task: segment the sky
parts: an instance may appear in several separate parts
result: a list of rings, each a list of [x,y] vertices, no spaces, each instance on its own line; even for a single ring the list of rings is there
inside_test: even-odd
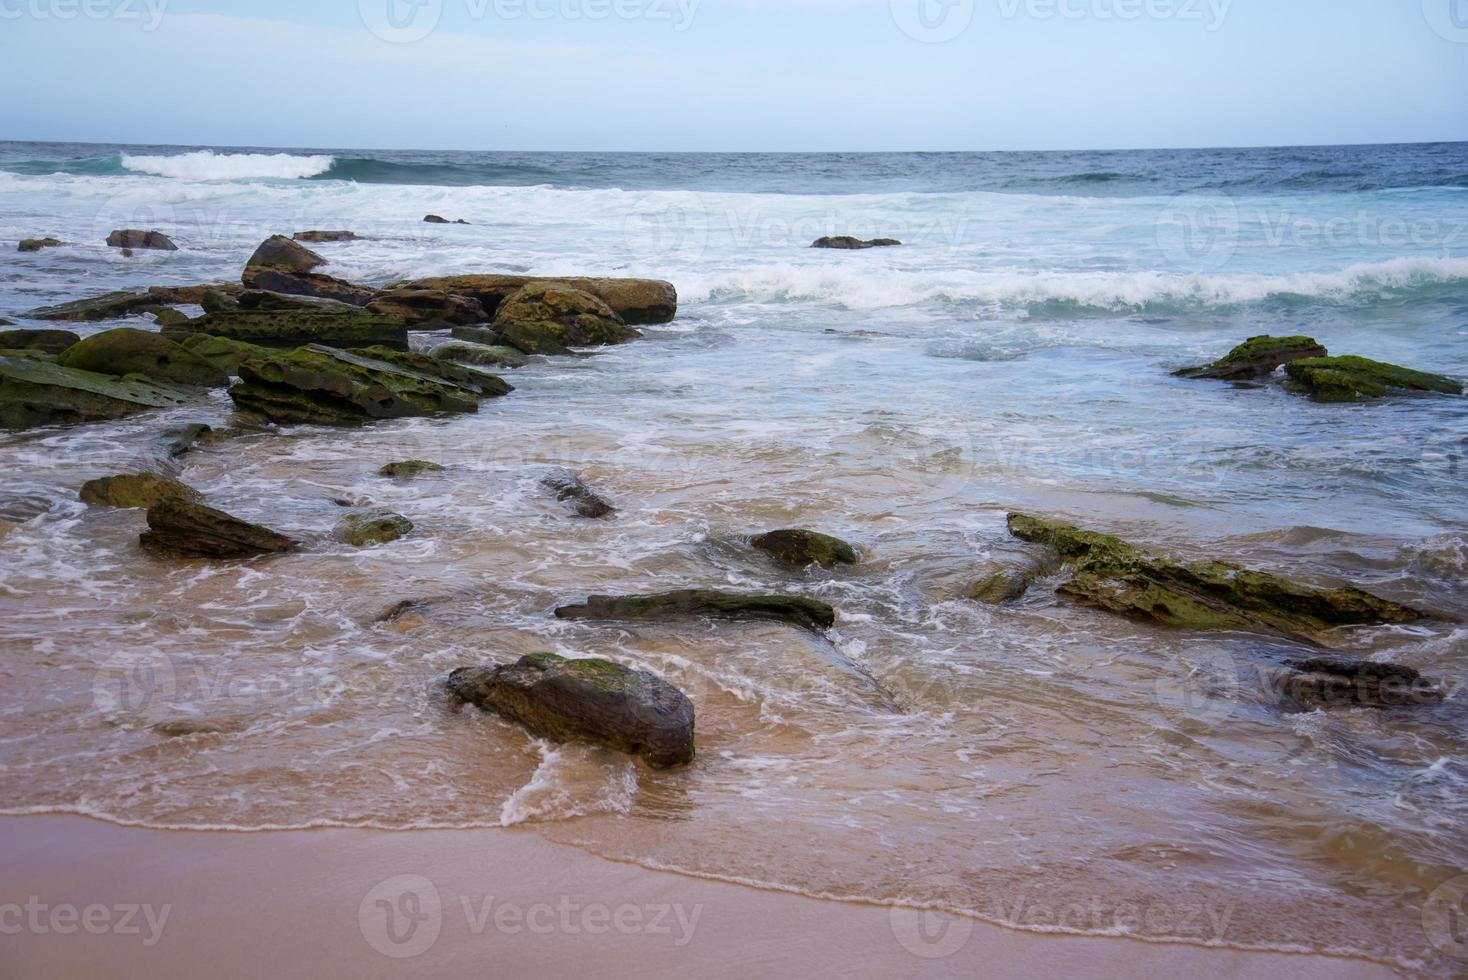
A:
[[[0,63],[9,77],[0,110],[0,139],[322,148],[680,151],[1003,150],[1330,144],[1468,139],[1468,0],[0,0]]]

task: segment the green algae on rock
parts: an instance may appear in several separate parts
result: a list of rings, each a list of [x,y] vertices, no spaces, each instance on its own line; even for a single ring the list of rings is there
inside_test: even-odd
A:
[[[741,594],[709,589],[691,589],[651,595],[635,596],[591,595],[584,604],[563,606],[555,610],[556,618],[655,621],[665,621],[694,617],[751,621],[772,621],[783,622],[820,634],[835,624],[835,610],[825,603],[803,597],[779,594]]]
[[[347,348],[379,345],[402,351],[408,350],[407,326],[401,318],[378,315],[359,310],[280,309],[276,310],[240,310],[209,313],[182,325],[164,327],[164,337],[182,342],[190,335],[202,333],[271,348],[292,348],[310,344]]]
[[[1325,357],[1328,350],[1312,338],[1303,336],[1278,337],[1261,335],[1250,338],[1214,363],[1200,367],[1186,368],[1175,372],[1176,376],[1195,379],[1244,380],[1268,377],[1285,364],[1299,359]]]
[[[0,349],[13,350],[31,350],[51,354],[59,354],[80,341],[80,336],[70,331],[50,329],[16,329],[0,331]]]
[[[562,742],[587,741],[640,757],[654,768],[668,768],[692,763],[695,753],[695,708],[682,692],[650,672],[637,671],[603,659],[568,659],[549,653],[527,655],[512,666],[456,669],[449,677],[447,686],[456,697],[519,724],[537,736]]]
[[[415,351],[402,352],[382,347],[351,349],[348,353],[381,361],[435,380],[448,382],[474,391],[486,398],[504,396],[513,391],[514,387],[496,375],[436,359],[431,356]]]
[[[1321,646],[1328,631],[1339,626],[1415,623],[1427,614],[1354,588],[1320,589],[1220,561],[1184,562],[1150,555],[1119,538],[1021,514],[1009,516],[1009,532],[1022,540],[1051,546],[1072,569],[1072,579],[1057,590],[1059,595],[1081,604],[1184,628],[1238,630],[1268,633]]]
[[[333,535],[337,540],[358,547],[388,543],[399,539],[413,530],[414,526],[410,519],[389,510],[375,509],[348,513],[335,527]]]
[[[502,367],[511,369],[526,366],[529,362],[529,358],[518,350],[504,346],[486,346],[478,343],[458,342],[451,342],[434,348],[432,352],[433,357],[442,360],[471,365]]]
[[[1399,391],[1430,392],[1460,395],[1464,391],[1461,383],[1449,377],[1419,371],[1354,355],[1331,357],[1317,357],[1293,361],[1285,367],[1289,380],[1320,402],[1349,402],[1364,398],[1380,398]]]
[[[81,500],[89,505],[119,508],[149,508],[160,501],[168,499],[191,501],[202,501],[202,493],[176,480],[154,474],[123,474],[91,480],[83,485],[79,495]]]
[[[493,326],[509,345],[527,354],[564,354],[571,348],[620,344],[641,336],[640,332],[630,327],[606,304],[592,294],[554,283],[536,283],[524,287],[505,300],[498,309]]]
[[[675,319],[677,308],[677,292],[671,283],[665,281],[628,278],[553,277],[499,274],[471,274],[430,278],[392,284],[392,289],[401,287],[439,289],[457,295],[474,298],[482,304],[490,316],[495,316],[501,304],[524,286],[535,284],[556,284],[591,294],[606,304],[629,325],[666,323]]]
[[[366,308],[373,312],[401,316],[414,328],[432,324],[453,325],[469,325],[487,323],[491,317],[478,300],[453,294],[441,289],[400,288],[384,289],[375,295]]]
[[[116,419],[154,409],[180,407],[197,396],[196,392],[134,375],[120,378],[61,366],[38,358],[0,356],[0,428],[22,428],[58,424],[75,424]]]
[[[63,352],[57,360],[61,366],[116,376],[141,375],[162,381],[206,387],[222,386],[228,382],[228,374],[203,357],[155,332],[122,326],[86,337]]]
[[[296,550],[300,545],[295,540],[264,527],[241,520],[221,511],[196,502],[169,498],[160,501],[149,508],[147,515],[149,530],[141,535],[140,542],[145,549],[158,553],[211,558],[244,558]]]
[[[257,345],[203,333],[193,333],[179,341],[180,345],[212,364],[226,375],[237,376],[240,363],[248,358],[272,354],[272,349]]]
[[[855,564],[858,558],[855,548],[846,542],[829,535],[805,529],[782,529],[768,532],[752,537],[749,542],[754,548],[767,554],[781,563],[800,568],[805,568],[813,564],[825,568],[832,568],[839,564]]]
[[[390,463],[385,465],[378,470],[378,475],[390,478],[411,478],[426,473],[446,471],[446,467],[434,462],[422,460],[409,460]]]

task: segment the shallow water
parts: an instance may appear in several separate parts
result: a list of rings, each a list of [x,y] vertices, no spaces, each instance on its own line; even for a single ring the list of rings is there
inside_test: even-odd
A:
[[[1428,941],[1420,911],[1426,894],[1468,869],[1464,701],[1398,712],[1281,713],[1255,673],[1300,651],[1268,638],[1160,630],[1061,603],[1051,576],[1010,607],[981,607],[961,597],[984,563],[1026,553],[1003,526],[1008,510],[1067,516],[1167,551],[1218,556],[1327,585],[1345,581],[1460,619],[1468,615],[1468,402],[1445,396],[1323,407],[1274,389],[1178,381],[1170,370],[1211,359],[1252,333],[1310,333],[1331,348],[1468,377],[1468,193],[1468,146],[1302,152],[1301,168],[1333,152],[1360,181],[1268,182],[1289,151],[1073,161],[1046,154],[1031,169],[1088,190],[1038,191],[1008,157],[898,168],[889,157],[673,163],[563,164],[606,179],[551,178],[530,187],[349,183],[303,164],[195,161],[163,178],[108,163],[39,166],[50,147],[0,147],[0,192],[0,239],[49,235],[83,244],[0,259],[0,316],[121,286],[228,280],[268,233],[350,227],[371,240],[320,246],[338,276],[370,282],[463,271],[660,275],[679,285],[680,317],[634,344],[512,371],[516,392],[462,418],[248,434],[161,462],[157,434],[175,421],[229,422],[229,401],[111,424],[1,436],[0,528],[1,812],[70,811],[161,827],[523,826],[619,859],[816,894],[952,908],[1017,927],[1365,955],[1421,975],[1450,975],[1455,961]],[[475,710],[453,711],[439,684],[450,669],[543,650],[610,657],[663,674],[696,701],[700,757],[691,770],[658,774],[603,750],[550,746]],[[90,510],[75,499],[82,481],[144,465],[170,465],[220,507],[310,541],[303,554],[248,563],[162,562],[137,550],[141,513]],[[826,639],[775,626],[567,624],[550,610],[590,594],[695,586],[799,590],[837,606],[840,620]],[[1468,630],[1440,623],[1342,632],[1340,648],[1415,666],[1457,687],[1468,669]],[[788,573],[744,547],[741,535],[778,526],[814,526],[859,544],[864,561],[847,572]],[[394,508],[418,525],[402,542],[361,552],[329,539],[343,498]],[[551,465],[574,468],[620,507],[611,522],[575,521],[536,484]],[[173,233],[182,251],[124,258],[97,244],[114,226]],[[803,248],[819,234],[903,237],[904,248],[839,254]],[[449,471],[402,483],[374,476],[383,462],[410,457],[442,461]],[[185,716],[211,720],[225,733],[164,741],[149,725]],[[1130,169],[1157,173],[1158,195],[1082,177]],[[376,617],[407,598],[436,600],[387,625]],[[421,225],[428,211],[474,224]]]

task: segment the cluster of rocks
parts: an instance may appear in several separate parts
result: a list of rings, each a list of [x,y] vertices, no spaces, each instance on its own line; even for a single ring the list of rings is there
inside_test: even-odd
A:
[[[1406,393],[1437,393],[1461,395],[1464,387],[1455,379],[1352,355],[1330,356],[1327,349],[1312,338],[1302,336],[1276,337],[1264,335],[1251,338],[1211,365],[1181,369],[1175,373],[1178,377],[1243,382],[1255,382],[1272,377],[1282,366],[1287,388],[1322,402],[1349,402]]]

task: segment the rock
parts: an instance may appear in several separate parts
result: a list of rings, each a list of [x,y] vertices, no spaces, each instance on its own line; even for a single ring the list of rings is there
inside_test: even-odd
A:
[[[276,352],[243,361],[238,368],[241,380],[228,391],[240,409],[256,413],[275,423],[347,425],[378,419],[429,415],[444,412],[477,412],[481,392],[379,360],[318,345],[311,345],[289,352]]]
[[[358,307],[366,307],[375,294],[374,290],[323,274],[290,272],[265,266],[249,266],[244,273],[241,280],[245,288],[283,294],[334,300]]]
[[[1033,582],[1034,576],[1020,569],[1006,566],[995,569],[978,579],[966,592],[967,598],[979,602],[992,605],[999,605],[1022,597]]]
[[[1118,538],[1020,514],[1009,516],[1009,531],[1019,539],[1055,547],[1060,559],[1072,567],[1073,578],[1058,590],[1058,595],[1088,606],[1186,628],[1240,630],[1272,634],[1316,645],[1325,645],[1327,631],[1339,626],[1413,623],[1426,618],[1426,614],[1354,588],[1319,589],[1220,561],[1182,562],[1150,555]]]
[[[1221,359],[1209,365],[1184,369],[1174,372],[1176,376],[1195,379],[1244,380],[1268,377],[1288,362],[1304,358],[1318,358],[1327,356],[1327,349],[1312,338],[1302,336],[1280,337],[1262,335],[1250,338]]]
[[[768,532],[751,538],[750,542],[753,547],[769,555],[781,563],[801,568],[814,564],[830,569],[838,564],[854,564],[857,560],[857,553],[851,545],[837,538],[817,532],[803,529],[789,529]]]
[[[170,308],[163,308],[154,313],[154,322],[161,329],[167,327],[177,328],[190,322],[190,318],[180,311]]]
[[[357,547],[388,543],[397,540],[413,530],[414,524],[405,517],[388,510],[376,509],[349,513],[336,526],[332,535],[338,540]]]
[[[357,305],[328,298],[282,293],[259,289],[244,289],[233,298],[236,310],[274,312],[300,311],[334,313],[341,315],[362,315],[363,308]]]
[[[627,326],[606,304],[591,294],[557,284],[540,283],[526,286],[504,301],[496,313],[494,328],[509,345],[529,354],[548,354],[567,353],[570,348],[623,343],[641,336],[640,332]]]
[[[80,499],[89,505],[119,508],[148,508],[165,499],[188,501],[199,501],[203,498],[199,492],[176,480],[153,474],[124,474],[89,481],[81,487]]]
[[[117,419],[153,409],[178,407],[188,403],[191,396],[188,391],[135,376],[121,378],[68,368],[32,358],[0,357],[0,427],[12,428],[81,423]]]
[[[233,312],[240,309],[238,294],[227,294],[215,291],[211,291],[204,294],[201,304],[205,313]]]
[[[191,321],[185,326],[164,329],[163,336],[182,342],[190,335],[201,333],[270,348],[294,348],[310,343],[342,348],[382,346],[401,351],[408,350],[407,325],[401,318],[382,316],[357,310],[346,311],[288,310],[240,310],[233,312],[211,313]]]
[[[281,272],[298,273],[307,273],[320,266],[327,264],[327,260],[317,253],[284,236],[274,234],[260,245],[246,262],[246,269],[253,267],[273,269]]]
[[[544,477],[540,483],[555,494],[558,501],[569,504],[572,510],[581,517],[596,519],[610,516],[615,513],[615,508],[608,502],[589,488],[579,477],[565,469],[556,469]]]
[[[140,375],[162,381],[206,387],[222,386],[228,382],[228,376],[206,359],[157,333],[133,328],[116,328],[87,337],[63,352],[58,359],[60,366],[115,376]]]
[[[223,726],[200,719],[174,719],[157,723],[152,726],[153,732],[168,738],[177,738],[208,734],[223,734],[226,730]]]
[[[431,354],[436,359],[464,364],[510,368],[522,367],[529,363],[528,357],[514,348],[499,346],[485,346],[478,344],[452,342],[435,347]]]
[[[881,238],[869,240],[862,240],[849,236],[826,236],[818,239],[812,244],[811,248],[852,250],[867,249],[877,247],[889,247],[902,245],[900,241],[888,238]]]
[[[657,769],[691,764],[694,758],[695,709],[684,694],[652,673],[636,671],[603,659],[569,660],[551,653],[532,654],[509,666],[458,669],[448,679],[448,688],[461,699],[524,726],[535,735],[557,741],[584,740],[638,756]]]
[[[292,551],[300,546],[293,539],[196,502],[166,498],[150,507],[147,514],[149,530],[141,534],[140,543],[150,551],[196,557],[219,558],[241,558]]]
[[[460,219],[451,222],[447,219],[435,214],[430,214],[425,216],[424,223],[443,224],[453,224],[466,225],[470,224],[466,220]]]
[[[450,383],[468,389],[486,398],[501,397],[513,391],[514,387],[496,375],[448,363],[416,351],[401,352],[382,347],[372,347],[361,349],[352,349],[348,353],[385,362],[440,382]]]
[[[359,240],[359,236],[352,231],[342,230],[329,231],[313,230],[312,231],[298,232],[293,237],[296,242],[324,243]]]
[[[446,471],[446,467],[429,461],[419,460],[410,460],[386,464],[378,471],[378,475],[385,477],[399,479],[415,477],[425,473]]]
[[[57,239],[48,237],[40,239],[27,239],[20,241],[18,246],[17,251],[22,253],[33,252],[37,252],[44,248],[57,247],[64,245],[64,243]]]
[[[664,281],[627,278],[548,277],[490,274],[430,278],[395,284],[399,288],[437,289],[478,300],[492,318],[505,300],[527,285],[552,283],[587,292],[603,301],[628,324],[635,325],[664,323],[674,320],[677,308],[677,293],[672,284]]]
[[[176,251],[178,247],[169,237],[159,232],[130,229],[112,231],[105,244],[113,248]]]
[[[452,294],[443,290],[427,289],[398,288],[379,291],[366,308],[373,312],[403,317],[412,326],[433,323],[467,325],[489,322],[490,316],[481,303],[477,300]]]
[[[270,348],[203,333],[194,333],[179,341],[180,345],[212,364],[220,371],[230,376],[237,376],[240,362],[248,358],[270,354]],[[165,335],[170,334],[172,330],[165,330]]]
[[[490,327],[466,326],[454,326],[450,333],[452,338],[477,344],[491,346],[500,346],[504,341],[497,332]]]
[[[1440,683],[1424,678],[1413,668],[1395,664],[1327,658],[1287,661],[1286,665],[1299,673],[1284,676],[1281,685],[1283,692],[1306,708],[1355,707],[1388,708],[1440,703],[1446,695]]]
[[[175,458],[184,455],[192,449],[200,439],[212,433],[213,429],[209,425],[202,423],[189,423],[163,431],[162,436],[163,447],[168,457]]]
[[[15,350],[34,350],[52,354],[59,354],[81,340],[79,335],[70,331],[45,329],[17,329],[0,331],[0,349]]]
[[[152,287],[142,292],[125,290],[33,310],[26,314],[27,318],[48,321],[96,321],[122,318],[143,313],[159,313],[167,306],[183,304],[201,304],[205,293],[212,291],[231,293],[238,292],[241,287],[233,284],[169,287]]]
[[[554,611],[560,619],[606,619],[662,621],[692,617],[704,617],[735,620],[767,620],[784,622],[819,634],[834,625],[836,612],[828,605],[813,599],[779,594],[743,594],[703,589],[642,596],[615,596],[593,595],[582,605],[563,606]]]
[[[1292,383],[1320,402],[1349,402],[1364,398],[1379,398],[1398,392],[1434,392],[1459,395],[1463,393],[1463,385],[1454,379],[1360,357],[1349,356],[1315,357],[1293,361],[1286,365],[1287,376]]]

